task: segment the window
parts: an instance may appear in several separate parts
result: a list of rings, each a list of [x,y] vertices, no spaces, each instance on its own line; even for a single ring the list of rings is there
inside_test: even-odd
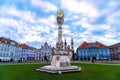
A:
[[[15,43],[14,42],[10,42],[11,45],[15,45]]]
[[[86,52],[84,49],[84,54]]]
[[[94,47],[95,47],[95,44],[93,43],[89,46]]]

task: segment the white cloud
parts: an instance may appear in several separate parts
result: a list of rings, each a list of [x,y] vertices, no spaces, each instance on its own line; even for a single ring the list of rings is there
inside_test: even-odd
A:
[[[113,0],[112,0],[108,2],[108,7],[112,8],[117,6],[120,5],[119,1]]]
[[[33,23],[35,21],[36,15],[36,14],[30,11],[19,10],[15,8],[17,7],[11,6],[1,6],[0,9],[0,15],[2,16],[13,17],[11,16],[16,17],[17,17],[26,21]]]
[[[0,24],[4,26],[9,26],[7,27],[12,26],[17,26],[18,24],[19,23],[15,20],[11,18],[6,18],[0,17]]]
[[[64,8],[73,13],[78,13],[84,16],[88,16],[89,17],[94,18],[98,17],[99,13],[95,7],[96,6],[91,5],[93,4],[87,3],[87,1],[83,1],[73,0],[61,0],[62,7],[64,10]]]
[[[63,33],[61,34],[66,35],[64,34],[69,35],[67,34],[71,35],[68,33],[71,33],[70,29],[69,31],[69,26],[68,25],[64,25],[62,26],[63,30],[62,29]],[[66,37],[66,36],[62,36],[65,37]]]
[[[18,21],[14,19],[2,18],[0,18],[0,24],[5,27],[7,28],[5,29],[8,29],[7,31],[13,32],[15,28],[16,32],[15,31],[14,35],[19,35],[20,36],[16,38],[19,38],[17,39],[19,42],[24,41],[25,42],[30,41],[34,41],[39,40],[38,37],[39,39],[39,35],[37,35],[37,31],[38,32],[36,27],[36,30],[34,29],[29,28],[32,26],[30,25],[29,25],[21,20],[22,21]],[[1,33],[1,37],[3,34],[6,34],[4,28],[3,29],[4,31],[2,35]],[[13,36],[13,35],[9,35],[8,33],[8,36]],[[9,29],[11,28],[13,28],[13,30]]]
[[[50,15],[50,16],[42,18],[37,18],[36,21],[38,23],[42,23],[50,26],[51,25],[55,24],[56,20],[56,17],[54,15]],[[54,27],[53,25],[52,27]]]
[[[106,22],[110,24],[120,24],[119,22],[120,20],[120,10],[117,11],[113,13],[108,15],[106,19]]]
[[[48,2],[44,0],[31,0],[31,4],[36,7],[39,7],[43,9],[43,11],[49,12],[50,11],[57,11],[57,6],[54,5],[49,2]]]

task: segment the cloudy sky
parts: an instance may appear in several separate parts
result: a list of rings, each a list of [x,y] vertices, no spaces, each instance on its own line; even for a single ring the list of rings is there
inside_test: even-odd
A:
[[[74,40],[74,45],[76,49],[81,43],[85,42],[93,42],[98,41],[102,43],[107,45],[111,45],[120,42],[120,0],[0,0],[0,37],[4,37],[9,38],[15,40],[20,43],[25,43],[29,45],[34,47],[39,48],[46,42],[50,43],[48,44],[54,46],[55,46],[57,39],[57,29],[56,14],[59,9],[61,9],[64,11],[64,15],[63,34],[63,42],[66,37],[66,39],[69,45],[70,43],[70,39],[73,38]]]

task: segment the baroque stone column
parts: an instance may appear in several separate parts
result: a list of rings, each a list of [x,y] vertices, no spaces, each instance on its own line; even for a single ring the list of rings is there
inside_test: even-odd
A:
[[[62,25],[64,21],[64,15],[62,10],[59,10],[57,13],[57,18],[58,30],[58,40],[56,44],[56,48],[60,50],[63,50],[63,46],[62,35]]]

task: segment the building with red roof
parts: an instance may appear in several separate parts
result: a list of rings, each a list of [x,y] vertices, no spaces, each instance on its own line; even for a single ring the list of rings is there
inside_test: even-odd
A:
[[[115,43],[117,44],[114,44],[110,46],[109,45],[111,57],[112,60],[120,60],[120,43]]]
[[[7,38],[1,37],[0,38],[0,61],[11,61],[9,60],[15,61],[19,61],[20,59],[20,54],[22,49],[20,45],[20,44],[13,40]]]
[[[24,61],[34,61],[35,59],[35,52],[36,48],[33,47],[26,44],[22,44],[20,45],[22,49],[21,54],[21,60]]]
[[[101,59],[105,59],[110,60],[110,52],[109,47],[99,42],[84,42],[77,48],[77,52],[78,60],[83,60],[84,62],[84,60],[88,61],[92,59],[93,58],[97,60]]]

